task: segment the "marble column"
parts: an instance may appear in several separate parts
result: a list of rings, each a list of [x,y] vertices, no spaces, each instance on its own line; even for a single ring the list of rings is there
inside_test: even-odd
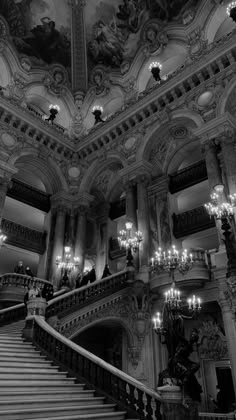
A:
[[[224,326],[225,334],[227,342],[228,352],[231,366],[231,370],[234,388],[234,392],[236,396],[236,355],[235,348],[236,338],[236,334],[235,315],[231,309],[230,304],[225,294],[223,289],[226,288],[220,286],[219,303],[221,308]],[[225,282],[227,279],[222,280]]]
[[[139,248],[140,264],[140,271],[148,271],[150,255],[149,257],[150,230],[149,216],[148,199],[148,192],[147,188],[149,183],[149,178],[145,175],[141,175],[137,177],[137,185],[138,207],[138,230],[142,232],[143,236],[143,240]]]
[[[220,136],[221,154],[221,160],[223,172],[225,176],[225,180],[227,184],[227,189],[229,194],[233,194],[236,193],[236,164],[235,166],[236,158],[236,149],[235,136],[234,132],[228,132],[230,133]]]
[[[75,257],[79,257],[79,270],[83,272],[85,259],[86,249],[86,233],[87,217],[88,207],[84,205],[81,205],[77,207],[78,214],[77,215],[77,226],[75,240]]]
[[[97,217],[97,236],[96,259],[96,274],[98,279],[101,278],[105,266],[108,262],[108,219],[109,215],[110,205],[109,203],[105,203],[97,209],[98,216]]]
[[[10,181],[8,179],[4,178],[0,178],[0,225],[1,227],[1,222],[4,208],[7,192],[9,185]]]
[[[126,221],[132,222],[132,228],[131,235],[134,236],[138,229],[137,212],[136,206],[137,201],[136,192],[136,182],[134,181],[126,181],[128,182],[124,182],[124,186],[126,193]],[[134,266],[138,271],[139,267],[139,250],[137,250],[136,253],[133,253],[133,260]]]
[[[156,187],[156,212],[157,218],[158,234],[158,238],[159,246],[165,249],[170,248],[172,242],[171,225],[170,211],[169,207],[168,192],[168,180],[165,176],[165,179],[162,179]]]
[[[210,193],[214,192],[214,188],[215,186],[223,183],[221,170],[220,165],[217,154],[217,147],[212,139],[203,144],[203,149],[205,158],[208,177],[208,180],[210,189]]]
[[[58,256],[63,257],[64,247],[65,222],[66,220],[66,208],[61,206],[58,206],[53,210],[56,214],[56,218],[54,230],[52,249],[51,264],[51,275],[49,279],[49,281],[53,281],[54,286],[57,288],[59,284],[60,278],[60,274],[61,276],[60,270],[56,265],[56,259]]]

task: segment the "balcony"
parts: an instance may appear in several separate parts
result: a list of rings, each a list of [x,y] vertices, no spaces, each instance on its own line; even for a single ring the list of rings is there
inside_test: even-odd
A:
[[[170,175],[169,186],[169,190],[171,194],[173,194],[180,191],[190,187],[194,185],[204,181],[208,178],[205,160],[202,160],[198,162],[179,171],[172,175]]]
[[[7,192],[7,196],[43,211],[47,213],[50,209],[50,195],[18,180],[14,179],[13,178],[11,188],[9,188]]]
[[[6,219],[2,219],[2,231],[7,237],[6,243],[8,244],[40,254],[44,254],[46,247],[46,232],[41,232],[13,222]]]
[[[173,233],[176,238],[181,238],[203,230],[209,229],[215,226],[215,222],[214,218],[211,218],[207,212],[204,206],[201,206],[196,208],[182,213],[177,215],[175,213],[172,215],[173,221]]]

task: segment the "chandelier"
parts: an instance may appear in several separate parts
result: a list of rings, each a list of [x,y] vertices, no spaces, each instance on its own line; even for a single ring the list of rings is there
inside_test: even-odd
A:
[[[125,248],[127,252],[127,266],[133,265],[133,260],[132,251],[135,252],[138,250],[140,244],[143,239],[143,234],[139,231],[135,232],[134,236],[132,236],[132,228],[133,224],[130,222],[126,222],[125,226],[126,228],[125,230],[121,230],[119,233],[118,240],[120,247],[121,248]]]
[[[1,228],[0,231],[0,249],[7,238],[7,236],[2,233]]]
[[[221,195],[215,192],[214,193],[210,195],[211,201],[205,204],[205,208],[206,208],[210,216],[216,217],[217,219],[232,218],[234,214],[234,208],[236,205],[236,194],[230,195],[229,196],[229,201],[223,201]]]
[[[233,21],[236,22],[236,2],[234,1],[232,2],[227,6],[226,11],[227,15],[231,18],[232,18]]]
[[[56,259],[56,264],[61,270],[62,275],[66,277],[77,267],[79,266],[79,257],[74,257],[72,261],[70,252],[71,248],[68,246],[67,245],[64,249],[65,251],[65,255],[63,261],[61,256],[57,256]]]
[[[192,253],[188,254],[187,250],[185,249],[180,253],[173,244],[171,248],[166,252],[159,247],[154,256],[151,260],[151,271],[155,271],[159,272],[162,270],[167,271],[172,279],[174,279],[174,273],[176,269],[182,274],[184,274],[192,268],[193,262],[193,258]]]

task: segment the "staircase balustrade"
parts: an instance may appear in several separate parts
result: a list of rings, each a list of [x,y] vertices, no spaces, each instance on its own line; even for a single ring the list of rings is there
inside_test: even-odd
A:
[[[27,314],[27,310],[26,305],[21,303],[12,307],[10,307],[0,310],[0,326],[6,325],[11,323],[15,321],[19,321],[24,319],[25,318]]]
[[[199,418],[202,420],[231,420],[236,419],[236,415],[233,413],[224,414],[220,413],[199,413]]]
[[[133,273],[124,271],[110,276],[95,282],[91,284],[72,291],[67,293],[61,297],[52,300],[49,305],[46,312],[46,317],[48,318],[57,314],[64,315],[73,311],[78,307],[79,308],[83,307],[101,298],[105,297],[122,289],[128,286],[127,282],[132,274]]]
[[[46,280],[39,278],[16,273],[7,273],[0,276],[0,291],[1,293],[1,289],[5,286],[18,287],[22,288],[26,291],[25,292],[29,289],[28,288],[35,284],[37,288],[42,289],[46,283],[48,285],[48,289],[53,290],[53,286],[52,283]]]
[[[44,321],[37,316],[34,318],[33,337],[33,343],[50,358],[60,365],[62,369],[66,369],[73,377],[77,377],[78,381],[83,382],[90,388],[95,388],[97,391],[116,403],[118,407],[127,410],[128,418],[138,418],[142,420],[161,420],[160,408],[161,400],[160,395],[133,378],[67,339],[59,334]]]

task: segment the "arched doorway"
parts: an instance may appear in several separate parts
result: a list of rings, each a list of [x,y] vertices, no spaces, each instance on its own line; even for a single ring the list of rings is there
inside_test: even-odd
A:
[[[73,338],[74,342],[117,368],[127,372],[127,334],[123,326],[119,322],[111,320],[105,320],[107,321],[102,321],[93,325],[77,335],[77,336]]]

